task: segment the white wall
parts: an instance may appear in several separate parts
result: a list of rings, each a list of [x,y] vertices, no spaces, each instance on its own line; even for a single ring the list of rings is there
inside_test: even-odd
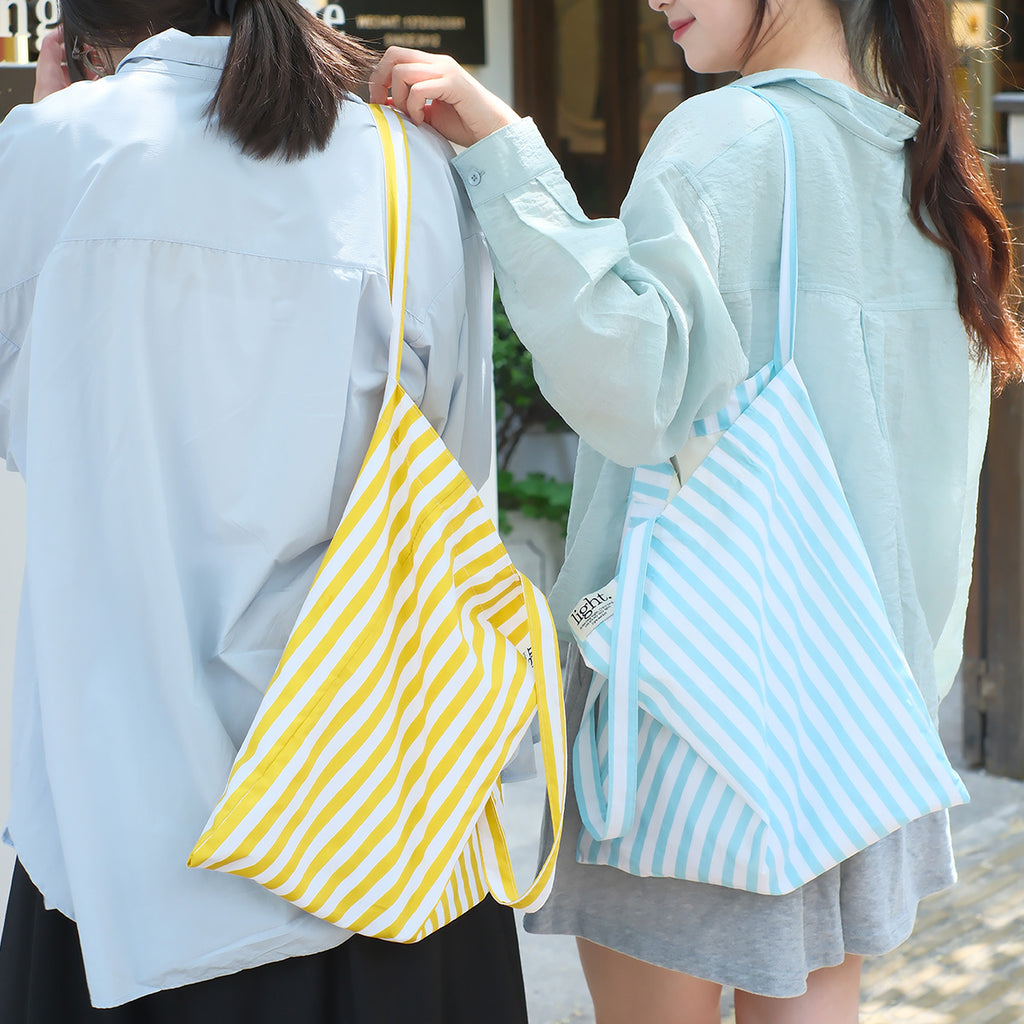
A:
[[[24,487],[20,476],[6,471],[0,461],[0,822],[6,821],[9,800],[10,778],[10,738],[11,686],[13,670],[15,633],[24,554]],[[15,856],[9,847],[0,846],[0,920],[4,906]]]
[[[513,62],[512,45],[513,39],[512,0],[485,0],[485,46],[488,62],[486,66],[471,69],[474,75],[488,88],[510,104],[513,99]]]

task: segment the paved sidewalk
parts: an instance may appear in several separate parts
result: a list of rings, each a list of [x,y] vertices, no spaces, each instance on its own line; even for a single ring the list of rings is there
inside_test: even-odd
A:
[[[892,955],[867,961],[864,978],[861,1024],[1024,1024],[1024,783],[963,771],[963,777],[972,796],[971,803],[950,813],[960,881],[954,889],[923,901],[914,935]],[[533,936],[520,932],[531,1024],[594,1024],[593,1011],[576,957],[573,938],[558,936]],[[509,788],[515,819],[514,835],[525,837],[517,850],[517,868],[530,866],[542,792],[540,784],[529,783]],[[734,1022],[730,1007],[725,1008],[722,1021]]]
[[[960,881],[954,889],[922,902],[914,936],[891,956],[869,961],[865,974],[862,1024],[1024,1024],[1024,784],[993,779],[977,773],[964,773],[975,806],[953,812],[954,837]]]

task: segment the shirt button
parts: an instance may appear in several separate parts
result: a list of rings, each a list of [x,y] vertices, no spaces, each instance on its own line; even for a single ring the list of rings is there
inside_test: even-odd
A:
[[[475,170],[469,174],[467,181],[471,186],[475,186],[479,185],[482,179],[481,171]]]

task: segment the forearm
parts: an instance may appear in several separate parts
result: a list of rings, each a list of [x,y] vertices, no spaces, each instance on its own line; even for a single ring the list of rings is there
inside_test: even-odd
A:
[[[626,223],[617,219],[587,220],[562,173],[530,121],[504,128],[454,160],[487,237],[504,302],[520,337],[533,354],[539,383],[547,398],[578,433],[605,456],[626,466],[661,460],[682,447],[698,409],[723,397],[747,369],[735,333],[708,268],[682,223],[672,199],[652,183],[647,200],[666,229],[661,238],[631,239]],[[722,343],[708,346],[708,328]],[[659,266],[670,253],[665,274]]]

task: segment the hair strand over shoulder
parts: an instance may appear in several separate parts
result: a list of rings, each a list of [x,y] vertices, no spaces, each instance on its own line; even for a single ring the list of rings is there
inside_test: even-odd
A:
[[[990,360],[996,387],[1024,376],[1024,342],[1018,317],[1019,287],[1013,242],[1005,217],[971,133],[969,110],[956,93],[952,72],[955,54],[948,4],[943,0],[868,0],[854,6],[847,29],[854,67],[871,82],[907,109],[921,124],[910,148],[910,211],[917,228],[950,253],[956,277],[958,308],[973,343],[975,357]]]

